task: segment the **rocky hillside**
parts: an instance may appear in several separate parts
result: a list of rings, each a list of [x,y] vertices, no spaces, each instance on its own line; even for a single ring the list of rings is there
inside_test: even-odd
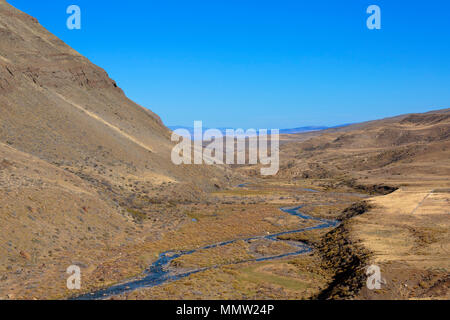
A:
[[[0,117],[0,141],[18,150],[34,155],[45,161],[74,171],[81,170],[87,174],[98,175],[114,184],[117,179],[132,177],[144,177],[153,184],[185,182],[194,180],[196,184],[205,186],[213,184],[211,178],[223,179],[222,171],[199,169],[194,167],[183,168],[172,165],[170,155],[172,147],[169,131],[154,113],[135,104],[126,97],[123,92],[104,70],[94,65],[41,26],[36,19],[13,8],[4,1],[0,1],[0,103],[2,110]]]
[[[323,179],[341,177],[348,179],[362,179],[378,177],[382,180],[395,180],[396,175],[413,176],[423,174],[441,174],[445,176],[450,176],[450,164],[448,160],[450,156],[450,109],[445,109],[422,114],[412,114],[354,125],[338,129],[326,130],[307,137],[287,138],[281,149],[282,167],[280,171],[280,176],[302,179],[307,178],[319,178]]]
[[[23,284],[37,278],[46,281],[41,272],[50,275],[73,263],[77,256],[82,256],[86,265],[89,259],[101,261],[119,247],[123,250],[138,243],[146,237],[157,237],[159,233],[171,228],[182,219],[173,204],[195,202],[202,199],[202,191],[216,189],[227,184],[232,177],[223,168],[200,166],[175,166],[170,159],[172,144],[169,131],[157,115],[131,101],[106,72],[68,46],[41,26],[36,19],[14,8],[4,1],[0,0],[0,248],[0,298],[4,290],[27,290]],[[29,290],[36,286],[31,283]]]

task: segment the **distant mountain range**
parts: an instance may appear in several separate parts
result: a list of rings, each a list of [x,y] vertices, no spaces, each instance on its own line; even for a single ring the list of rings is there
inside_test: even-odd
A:
[[[279,130],[280,134],[294,134],[308,132],[319,131],[334,128],[339,128],[348,126],[351,124],[342,124],[344,125],[339,125],[330,127],[326,126],[309,126],[301,127],[286,129],[281,129]],[[194,128],[192,127],[178,126],[167,126],[170,130],[174,131],[178,129],[183,129],[187,130],[190,134],[192,137],[194,134]],[[226,134],[226,130],[230,128],[217,128],[216,129],[220,130],[223,134],[224,135]],[[210,128],[203,128],[204,132]],[[237,129],[235,128],[231,128],[232,129]]]

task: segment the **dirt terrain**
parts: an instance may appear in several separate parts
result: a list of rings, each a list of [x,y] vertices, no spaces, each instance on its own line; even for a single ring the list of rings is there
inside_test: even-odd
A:
[[[284,155],[280,176],[294,180],[321,180],[320,186],[331,189],[342,186],[348,186],[358,190],[374,191],[382,189],[393,192],[387,195],[374,197],[368,200],[371,206],[367,211],[347,222],[347,237],[353,241],[361,244],[371,255],[367,262],[380,266],[382,275],[386,281],[381,290],[369,290],[365,287],[354,296],[364,299],[396,299],[449,298],[449,269],[450,193],[450,108],[427,113],[406,115],[320,132],[307,139],[291,136],[281,149]],[[388,190],[388,186],[398,189]]]
[[[421,114],[411,114],[321,131],[281,136],[280,171],[276,176],[261,178],[258,166],[176,166],[169,160],[172,147],[171,134],[156,114],[133,103],[107,74],[46,30],[33,18],[0,1],[0,299],[63,299],[75,297],[141,278],[163,253],[178,254],[163,271],[168,274],[185,276],[153,286],[130,288],[108,298],[117,299],[449,299],[450,108]],[[380,266],[383,283],[380,290],[369,290],[365,284],[367,266]],[[67,268],[75,264],[82,269],[82,289],[74,291],[66,288]],[[316,229],[325,219],[339,224]],[[300,206],[297,216],[286,210]],[[300,248],[309,248],[305,252],[294,254]]]
[[[169,160],[173,144],[170,140],[171,133],[154,113],[131,102],[105,71],[94,65],[41,26],[36,19],[0,0],[0,254],[0,297],[50,297],[66,285],[62,280],[48,289],[43,284],[67,277],[61,272],[75,262],[88,268],[94,268],[93,263],[103,261],[145,240],[159,237],[161,233],[173,229],[183,217],[173,204],[202,201],[202,191],[213,190],[231,183],[233,174],[224,168],[205,166],[176,166]]]

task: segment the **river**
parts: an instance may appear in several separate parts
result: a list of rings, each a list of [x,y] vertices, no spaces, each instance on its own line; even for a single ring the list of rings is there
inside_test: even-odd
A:
[[[340,223],[336,220],[331,220],[313,217],[300,212],[302,206],[280,208],[281,211],[305,220],[313,220],[319,223],[314,226],[262,236],[258,236],[242,239],[235,239],[205,246],[201,248],[184,251],[168,251],[161,253],[156,261],[145,271],[141,277],[129,280],[100,290],[75,297],[74,300],[94,300],[105,299],[142,288],[148,288],[160,285],[169,282],[178,280],[203,271],[224,266],[220,265],[197,269],[182,273],[175,273],[168,268],[171,261],[183,256],[192,254],[200,250],[205,250],[225,246],[240,241],[250,242],[250,241],[266,239],[265,240],[286,242],[297,249],[291,252],[273,256],[256,258],[249,260],[240,261],[232,264],[239,264],[249,262],[256,262],[274,260],[290,256],[294,256],[304,254],[312,251],[312,248],[306,244],[301,242],[296,242],[278,239],[279,236],[300,233],[311,230],[335,227]]]

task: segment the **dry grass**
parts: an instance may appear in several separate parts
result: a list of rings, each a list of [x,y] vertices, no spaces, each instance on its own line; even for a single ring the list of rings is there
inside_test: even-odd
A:
[[[361,240],[364,246],[374,253],[373,263],[383,265],[386,273],[392,273],[390,279],[400,278],[395,281],[402,284],[400,286],[391,280],[384,292],[390,298],[417,298],[424,294],[423,290],[413,289],[419,282],[431,285],[440,281],[434,277],[426,280],[426,273],[438,273],[441,280],[446,278],[450,273],[450,262],[449,258],[450,248],[450,222],[448,218],[449,210],[450,194],[444,192],[440,193],[426,188],[416,188],[404,188],[386,196],[374,198],[370,201],[376,206],[369,213],[354,219],[353,228],[354,237]],[[435,298],[448,298],[448,291],[444,293],[437,291],[431,295]],[[369,292],[363,292],[362,295],[370,296]],[[392,263],[397,266],[395,268],[389,267]]]

